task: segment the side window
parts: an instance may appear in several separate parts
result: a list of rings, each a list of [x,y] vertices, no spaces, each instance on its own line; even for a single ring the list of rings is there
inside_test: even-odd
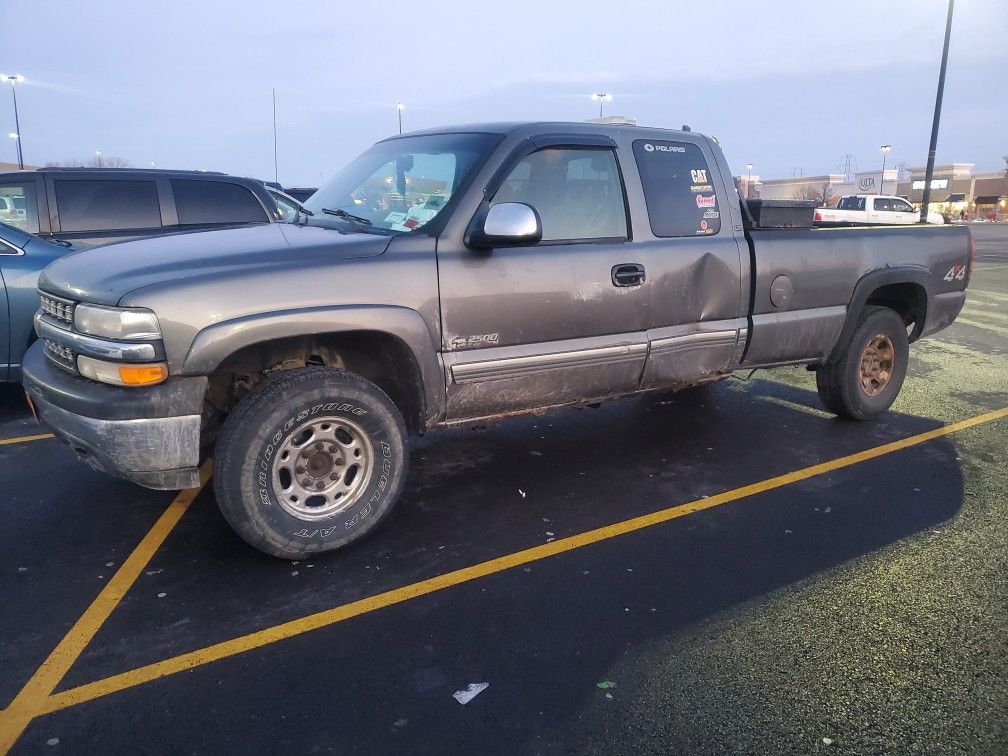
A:
[[[507,202],[521,202],[535,207],[543,221],[543,242],[596,239],[628,239],[626,208],[622,184],[614,151],[606,148],[546,148],[533,153],[521,160],[509,174],[492,200],[492,204]]]
[[[54,184],[61,228],[63,232],[161,228],[162,223],[156,185],[154,181],[115,180],[86,180],[56,180]]]
[[[889,212],[895,210],[893,200],[886,198],[874,198],[874,208],[876,211]]]
[[[904,200],[895,200],[894,203],[895,205],[894,210],[901,212],[916,212],[912,205]]]
[[[196,225],[267,222],[268,217],[260,202],[250,190],[243,186],[227,182],[206,180],[171,179],[171,183],[174,195],[178,218],[181,225]]]
[[[711,172],[699,146],[695,144],[668,141],[634,140],[633,151],[642,181],[651,229],[656,237],[677,237],[718,234],[721,226],[719,206]]]
[[[38,207],[34,181],[20,183],[0,183],[0,222],[4,223],[29,233],[39,233]]]

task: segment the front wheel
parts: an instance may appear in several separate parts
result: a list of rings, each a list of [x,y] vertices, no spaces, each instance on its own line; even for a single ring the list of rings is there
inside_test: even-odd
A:
[[[820,366],[816,369],[818,393],[826,408],[840,416],[858,420],[871,419],[886,411],[896,399],[905,378],[909,357],[909,343],[905,323],[893,309],[871,306],[864,310],[852,337],[836,360]]]
[[[388,514],[400,493],[408,460],[403,418],[388,396],[372,383],[352,373],[320,366],[282,372],[266,380],[237,406],[223,426],[214,457],[215,493],[221,512],[238,535],[255,548],[277,557],[296,558],[337,549],[363,537]]]

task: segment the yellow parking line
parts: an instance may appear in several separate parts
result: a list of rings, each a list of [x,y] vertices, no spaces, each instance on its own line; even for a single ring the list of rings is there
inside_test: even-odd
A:
[[[208,460],[200,469],[200,486],[180,492],[90,605],[28,681],[7,708],[0,712],[0,754],[7,753],[34,717],[46,711],[48,698],[139,576],[210,477],[211,465]]]
[[[909,437],[683,504],[560,539],[453,571],[189,652],[60,692],[35,702],[34,715],[49,713],[105,696],[338,623],[342,621],[533,562],[544,559],[758,494],[793,484],[827,473],[874,459],[954,433],[1008,416],[1006,407]]]
[[[43,434],[29,435],[4,439],[0,439],[0,446],[14,444],[22,443],[40,440],[45,440],[54,438],[54,435],[50,433],[45,433]]]
[[[987,330],[1000,335],[1008,336],[1008,328],[1005,328],[983,323],[966,318],[958,317],[955,322],[967,325],[971,327]]]
[[[967,298],[969,298],[970,294],[975,294],[982,297],[986,297],[1001,300],[1008,300],[1008,294],[970,288],[971,289],[967,289]]]

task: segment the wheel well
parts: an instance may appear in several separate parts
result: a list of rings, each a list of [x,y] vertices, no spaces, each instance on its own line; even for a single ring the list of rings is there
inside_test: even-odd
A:
[[[217,416],[218,422],[243,397],[269,374],[278,370],[294,369],[308,365],[325,365],[353,372],[373,382],[385,392],[400,410],[408,429],[415,432],[422,432],[424,425],[423,387],[418,364],[409,347],[400,339],[387,333],[374,331],[352,331],[332,334],[318,334],[278,339],[246,346],[225,359],[210,376],[204,418]]]
[[[882,286],[874,290],[866,301],[866,305],[882,306],[887,307],[897,312],[902,318],[906,326],[914,325],[910,337],[911,342],[918,338],[923,329],[925,321],[927,308],[927,292],[919,283],[903,282]]]

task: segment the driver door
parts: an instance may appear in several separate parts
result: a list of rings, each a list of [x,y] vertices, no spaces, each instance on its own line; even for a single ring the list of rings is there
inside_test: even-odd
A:
[[[625,193],[614,144],[606,137],[575,136],[529,140],[504,163],[497,180],[487,187],[485,205],[516,201],[533,207],[541,218],[542,241],[480,250],[440,240],[438,250],[444,357],[447,382],[447,419],[468,419],[629,393],[637,389],[647,352],[647,330],[650,287],[645,277],[616,276],[621,265],[633,264]]]

